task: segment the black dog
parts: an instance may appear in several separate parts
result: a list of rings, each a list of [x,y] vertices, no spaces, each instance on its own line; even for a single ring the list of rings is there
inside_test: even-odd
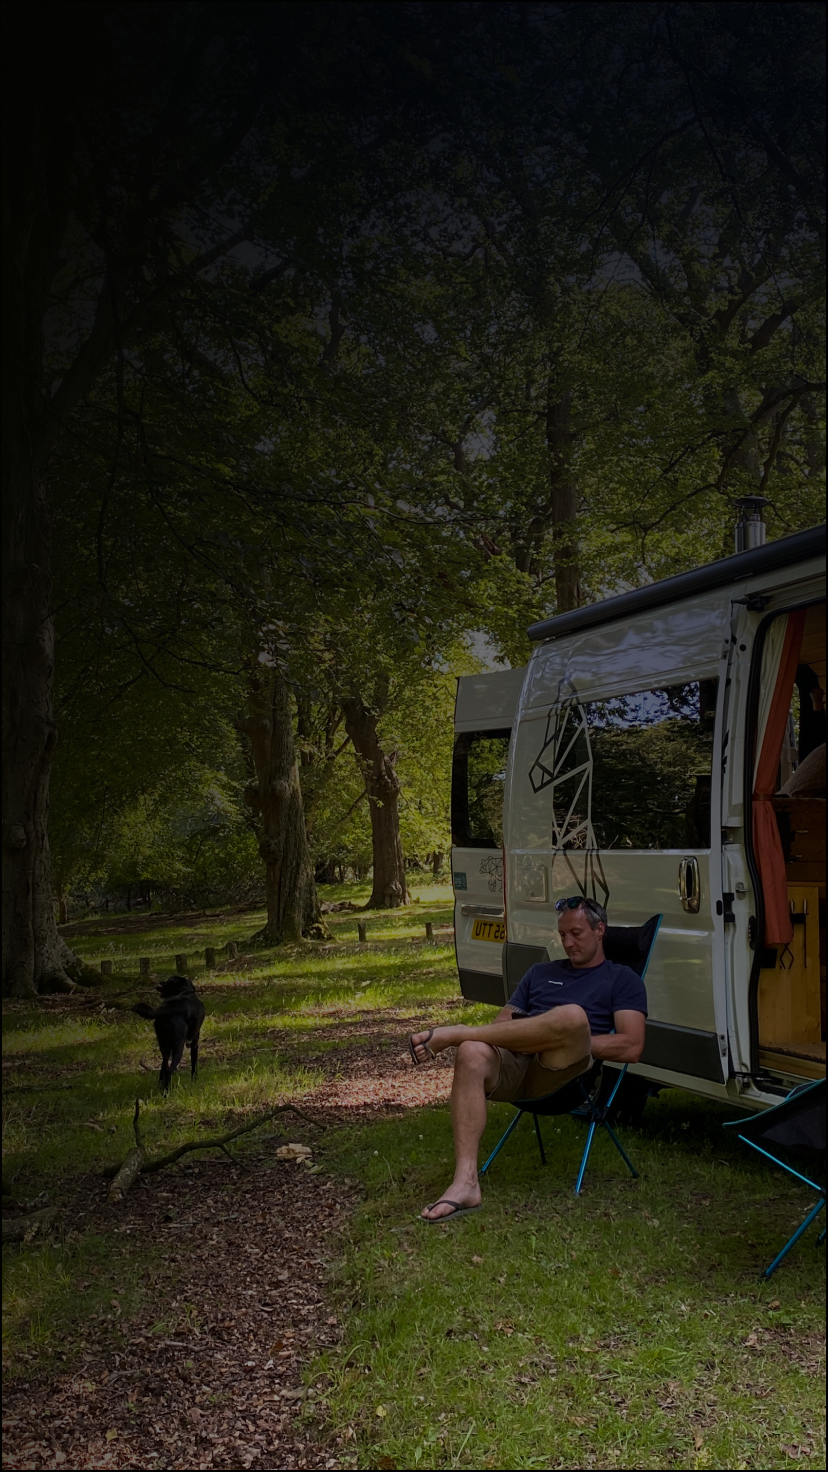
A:
[[[191,1063],[191,1078],[196,1075],[200,1031],[205,1015],[204,1005],[198,997],[190,980],[185,977],[174,975],[158,985],[158,991],[166,1000],[156,1009],[145,1003],[136,1003],[132,1009],[136,1014],[153,1022],[162,1058],[159,1085],[165,1094],[169,1091],[171,1077],[181,1062],[185,1046],[189,1044]]]

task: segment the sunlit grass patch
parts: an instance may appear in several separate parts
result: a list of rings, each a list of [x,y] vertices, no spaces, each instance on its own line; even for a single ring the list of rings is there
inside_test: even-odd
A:
[[[98,1017],[76,1017],[54,1021],[44,1017],[39,1020],[39,1024],[27,1029],[10,1027],[4,1027],[2,1050],[4,1054],[31,1054],[80,1049],[96,1045],[105,1035],[107,1024]]]
[[[333,1290],[346,1335],[342,1348],[308,1367],[308,1376],[326,1389],[315,1399],[343,1466],[692,1468],[821,1466],[821,1253],[812,1229],[768,1286],[757,1275],[811,1204],[804,1190],[743,1150],[720,1128],[733,1109],[673,1091],[649,1103],[641,1129],[622,1132],[641,1179],[632,1181],[606,1139],[595,1146],[583,1198],[571,1194],[585,1134],[570,1118],[543,1121],[549,1166],[541,1168],[531,1123],[524,1119],[486,1180],[483,1212],[440,1229],[419,1224],[418,1211],[443,1193],[452,1175],[452,1141],[446,1106],[400,1112],[392,1119],[311,1134],[318,1163],[364,1183],[364,1201],[344,1241],[330,1241],[339,1258]],[[254,1114],[270,1102],[304,1102],[325,1075],[348,1076],[351,1058],[359,1060],[416,1016],[486,1021],[492,1010],[461,1003],[452,945],[427,943],[418,926],[430,900],[389,916],[389,937],[357,943],[355,915],[329,916],[336,943],[256,950],[254,965],[211,973],[190,964],[207,1009],[199,1076],[178,1075],[166,1100],[156,1090],[157,1051],[152,1026],[127,1012],[53,1016],[13,1005],[6,1047],[6,1177],[21,1198],[123,1157],[132,1142],[132,1110],[138,1093],[146,1147],[155,1154]],[[124,1238],[90,1234],[61,1248],[32,1245],[10,1255],[8,1338],[14,1365],[23,1353],[39,1356],[116,1328],[110,1298],[128,1306],[139,1279],[140,1242],[127,1260],[117,1256]],[[150,990],[137,982],[137,957],[148,952],[145,936],[129,936],[133,991],[116,999],[131,978],[117,975],[101,989],[99,1002],[121,1008]],[[197,920],[199,944],[249,937],[261,918]],[[492,1106],[483,1148],[492,1146],[514,1114],[507,1105]],[[290,1114],[267,1134],[302,1138]],[[157,954],[188,949],[168,929]],[[232,1147],[241,1154],[261,1148],[256,1135]],[[106,1291],[85,1263],[106,1267]],[[433,912],[451,913],[439,894]]]
[[[783,1270],[767,1285],[757,1276],[811,1204],[796,1183],[750,1159],[720,1129],[731,1108],[672,1092],[650,1103],[641,1128],[623,1134],[641,1176],[634,1182],[605,1141],[596,1145],[583,1197],[574,1198],[572,1187],[584,1140],[584,1127],[569,1118],[542,1122],[550,1164],[543,1170],[529,1120],[517,1130],[484,1185],[484,1211],[439,1229],[419,1222],[417,1212],[444,1192],[452,1172],[451,1130],[444,1107],[415,1112],[332,1139],[328,1156],[339,1169],[361,1176],[367,1190],[339,1276],[339,1295],[349,1334],[341,1352],[326,1356],[313,1371],[330,1377],[327,1415],[331,1427],[352,1428],[356,1465],[415,1467],[788,1467],[806,1453],[821,1466],[823,1435],[821,1282],[825,1263],[813,1230]],[[508,1106],[492,1107],[483,1148],[490,1148],[513,1115]]]

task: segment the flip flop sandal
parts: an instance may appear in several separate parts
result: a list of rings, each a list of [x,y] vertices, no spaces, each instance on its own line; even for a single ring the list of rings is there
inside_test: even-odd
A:
[[[434,1032],[434,1027],[429,1029],[427,1037],[415,1046],[418,1047],[424,1047],[432,1060],[436,1058],[436,1054],[428,1047],[428,1043]],[[413,1061],[415,1065],[420,1066],[427,1060],[420,1060],[417,1056],[412,1034],[409,1038],[409,1050]]]
[[[427,1217],[419,1217],[423,1223],[433,1225],[446,1223],[460,1216],[481,1210],[481,1205],[471,1206],[464,1206],[447,1198],[442,1199],[427,1209],[432,1211],[437,1205],[447,1204],[454,1208],[450,1213],[439,1218]]]

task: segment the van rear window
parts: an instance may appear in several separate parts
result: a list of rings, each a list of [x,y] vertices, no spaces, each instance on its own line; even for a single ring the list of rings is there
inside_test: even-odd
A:
[[[568,702],[550,714],[545,745],[529,776],[536,792],[552,784],[556,840],[563,848],[584,846],[588,818],[598,848],[664,849],[709,847],[713,743],[717,680],[707,680],[636,692],[602,701]]]
[[[509,729],[485,732],[461,733],[455,740],[452,774],[452,840],[455,847],[471,847],[500,848],[502,844],[503,795],[510,736]]]

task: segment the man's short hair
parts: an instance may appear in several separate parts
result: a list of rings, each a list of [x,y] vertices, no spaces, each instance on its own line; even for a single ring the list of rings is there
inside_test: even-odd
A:
[[[582,911],[591,929],[595,931],[599,922],[606,927],[608,923],[606,909],[595,900],[591,898],[585,897],[575,913]]]

